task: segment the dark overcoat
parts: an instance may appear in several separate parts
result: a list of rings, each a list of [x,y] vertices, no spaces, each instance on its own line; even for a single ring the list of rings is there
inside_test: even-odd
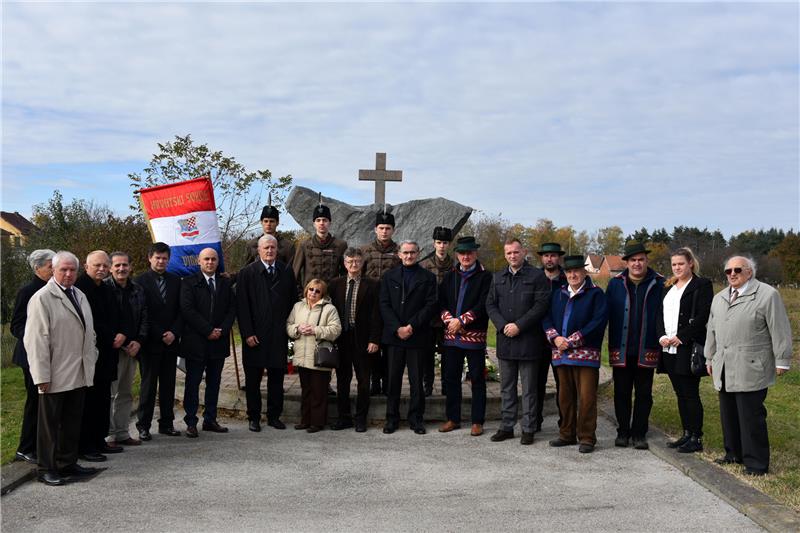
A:
[[[105,283],[97,284],[84,272],[75,282],[75,286],[81,290],[86,296],[92,311],[98,357],[95,368],[94,380],[96,384],[102,381],[112,382],[117,380],[117,367],[119,359],[119,350],[113,347],[114,338],[121,329],[119,309],[113,291],[109,285]]]
[[[28,369],[29,365],[26,352],[23,341],[25,326],[27,319],[27,306],[32,296],[40,289],[46,285],[46,281],[34,275],[32,280],[18,291],[12,316],[11,325],[11,333],[17,340],[12,359],[13,363],[23,368]]]
[[[183,332],[181,340],[181,354],[184,358],[197,360],[210,359],[221,359],[230,355],[230,333],[236,314],[236,304],[231,280],[218,275],[215,276],[216,290],[214,296],[212,310],[212,295],[202,271],[182,279],[180,303],[183,322]],[[211,341],[207,338],[215,328],[220,328],[223,332],[219,339]]]
[[[240,332],[242,341],[243,365],[250,367],[285,369],[287,362],[288,340],[286,329],[286,321],[297,299],[296,282],[292,269],[279,260],[275,264],[275,274],[270,278],[263,263],[259,259],[240,270],[237,280],[237,312]],[[254,335],[258,337],[259,344],[252,348],[247,345],[246,339]]]
[[[494,274],[487,298],[486,307],[489,316],[497,331],[497,356],[502,359],[534,360],[551,354],[545,349],[546,343],[542,321],[550,306],[551,288],[549,280],[540,270],[525,263],[513,276],[507,267]],[[516,337],[508,337],[502,332],[508,323],[515,323],[521,332]]]
[[[403,266],[398,266],[386,272],[382,278],[379,298],[381,315],[384,323],[382,338],[384,344],[406,348],[427,349],[433,347],[433,336],[431,321],[437,309],[437,297],[436,276],[420,266],[416,266],[412,277],[407,286],[403,278]],[[412,325],[413,333],[409,339],[403,340],[397,336],[397,329],[407,325]]]
[[[714,294],[712,282],[706,278],[693,276],[684,290],[680,300],[677,335],[682,344],[678,346],[676,354],[670,354],[662,351],[658,366],[658,372],[680,375],[692,375],[690,365],[693,342],[705,343],[707,331],[706,327]],[[659,339],[665,335],[665,330],[662,305],[656,320],[656,335]],[[662,301],[671,288],[666,286],[663,291]]]
[[[379,283],[362,275],[356,297],[356,309],[354,330],[358,350],[366,351],[368,343],[380,344],[383,325],[378,303]],[[329,286],[329,295],[339,314],[342,327],[346,328],[347,317],[346,306],[347,276],[342,276],[332,280]]]
[[[179,352],[179,341],[183,328],[183,321],[180,309],[180,300],[181,280],[177,275],[167,272],[163,274],[166,286],[166,296],[164,300],[161,296],[157,283],[158,274],[152,270],[148,270],[137,277],[135,281],[144,289],[150,323],[147,339],[143,347],[144,354],[158,354],[166,352]],[[170,331],[176,336],[176,340],[170,345],[163,344],[162,336],[166,331]]]

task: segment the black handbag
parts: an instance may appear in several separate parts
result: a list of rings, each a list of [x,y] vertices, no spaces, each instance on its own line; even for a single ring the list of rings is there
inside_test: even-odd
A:
[[[334,343],[326,340],[322,340],[317,342],[314,354],[314,364],[316,367],[333,369],[339,366],[340,359],[338,349]],[[319,325],[323,309],[328,304],[323,304],[320,310],[317,325]]]
[[[690,370],[692,374],[697,377],[708,376],[706,359],[704,353],[704,344],[699,342],[693,341],[692,345],[690,361]],[[697,295],[697,290],[694,291],[692,302],[690,322],[694,320],[694,314]]]

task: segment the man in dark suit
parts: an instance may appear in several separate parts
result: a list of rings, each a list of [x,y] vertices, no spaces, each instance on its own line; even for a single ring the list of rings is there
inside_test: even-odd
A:
[[[52,275],[52,257],[56,254],[51,249],[34,250],[28,257],[28,261],[34,273],[33,279],[18,291],[11,322],[11,332],[17,341],[11,361],[22,368],[27,395],[23,413],[22,425],[19,444],[15,458],[31,463],[36,464],[37,460],[36,451],[36,436],[37,416],[39,397],[38,389],[32,380],[23,339],[27,317],[27,306],[32,296],[45,285]]]
[[[435,275],[421,267],[417,262],[419,255],[419,245],[413,241],[403,241],[398,250],[402,263],[384,274],[381,280],[380,297],[380,309],[384,324],[381,342],[388,346],[387,363],[388,373],[386,423],[382,431],[387,434],[393,433],[399,425],[399,406],[403,372],[407,364],[410,389],[410,402],[408,416],[410,428],[417,434],[425,434],[424,417],[425,400],[423,381],[423,362],[425,355],[432,347],[433,339],[431,320],[436,310],[437,299]]]
[[[329,294],[339,314],[343,332],[338,340],[340,357],[340,364],[336,371],[337,379],[337,394],[338,420],[330,429],[339,430],[353,427],[350,400],[350,386],[354,367],[358,386],[355,417],[355,431],[365,433],[370,400],[370,368],[373,363],[372,359],[378,356],[382,330],[382,325],[378,303],[379,286],[377,281],[362,276],[363,252],[357,248],[350,247],[344,252],[344,265],[348,275],[335,278],[329,285]]]
[[[274,236],[265,233],[258,241],[259,259],[240,271],[237,280],[237,303],[239,327],[243,342],[243,360],[249,429],[255,432],[262,430],[260,425],[262,404],[260,387],[265,368],[267,373],[267,422],[269,426],[283,430],[286,426],[280,419],[283,407],[283,380],[286,372],[288,344],[286,321],[297,298],[296,283],[293,271],[288,265],[277,259],[280,245]]]
[[[223,433],[229,431],[216,421],[217,404],[222,372],[225,358],[230,355],[229,338],[236,311],[235,299],[230,279],[221,276],[216,273],[219,262],[217,251],[212,248],[204,248],[198,256],[200,272],[182,279],[180,300],[181,314],[184,322],[181,344],[181,353],[186,360],[186,379],[184,397],[185,422],[187,426],[186,437],[197,438],[197,412],[199,404],[199,387],[204,371],[206,376],[205,399],[202,430]]]
[[[176,363],[179,352],[179,340],[182,329],[182,319],[180,311],[180,277],[166,271],[170,258],[170,247],[162,242],[153,243],[148,251],[149,269],[134,280],[144,289],[150,323],[147,339],[139,356],[141,377],[141,392],[136,426],[139,432],[139,439],[146,441],[151,440],[150,428],[154,412],[156,395],[158,390],[160,417],[158,421],[158,433],[170,436],[179,436],[180,432],[173,428]]]

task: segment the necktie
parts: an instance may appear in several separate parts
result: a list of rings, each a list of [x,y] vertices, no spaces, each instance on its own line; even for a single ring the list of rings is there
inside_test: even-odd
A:
[[[208,286],[210,291],[211,297],[211,307],[210,309],[212,314],[213,314],[215,298],[215,286],[214,279],[215,278],[212,277],[208,278]]]
[[[732,289],[731,293],[730,302],[731,305],[735,302],[739,295],[738,290],[736,289]]]
[[[79,303],[72,287],[68,287],[65,291],[72,304],[80,318],[85,328],[85,319],[83,314]]]
[[[346,313],[345,330],[349,330],[351,326],[352,322],[352,310],[353,296],[355,281],[353,278],[348,281],[348,286],[345,305]]]
[[[159,291],[160,294],[163,301],[166,301],[166,284],[163,275],[159,275],[157,278],[157,283]]]
[[[274,274],[274,266],[270,265],[267,270],[268,276],[271,278],[273,278]]]

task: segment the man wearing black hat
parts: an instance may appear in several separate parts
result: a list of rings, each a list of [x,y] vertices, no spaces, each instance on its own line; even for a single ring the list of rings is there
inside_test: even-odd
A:
[[[567,282],[565,272],[561,265],[561,259],[565,254],[559,243],[549,242],[542,244],[537,252],[542,264],[542,271],[550,282],[551,292],[558,292]],[[549,370],[552,365],[550,358],[544,357],[540,359],[541,366],[539,373],[537,410],[535,431],[540,431],[543,420],[543,407]],[[556,405],[558,409],[558,376],[554,368],[553,373],[556,389]],[[550,346],[547,342],[545,350],[550,350]],[[559,427],[561,420],[561,413],[559,408]]]
[[[448,251],[453,237],[451,228],[436,226],[433,231],[434,255],[421,262],[421,266],[437,276],[437,288],[445,277],[445,274],[454,269],[454,262]],[[443,338],[444,326],[439,316],[434,316],[432,324],[434,335],[435,343],[424,361],[424,388],[426,397],[432,395],[435,372],[435,352],[444,357]],[[442,376],[442,395],[446,394],[444,376]]]
[[[277,259],[291,268],[295,253],[295,248],[294,243],[287,239],[279,237],[277,230],[279,223],[279,210],[274,206],[268,205],[263,207],[260,219],[264,235],[271,235],[277,239],[278,243],[278,252]],[[258,244],[260,236],[247,240],[246,249],[246,254],[245,264],[251,264],[259,259]]]
[[[344,253],[347,248],[346,242],[333,236],[329,231],[332,219],[329,207],[321,203],[313,211],[313,220],[315,233],[312,237],[301,242],[297,247],[292,266],[298,284],[303,287],[313,279],[319,279],[328,283],[335,277],[345,274],[343,259]]]
[[[485,416],[486,400],[485,361],[487,328],[489,319],[486,310],[486,301],[492,278],[477,259],[477,251],[480,246],[472,236],[458,238],[455,250],[458,261],[457,267],[446,274],[439,287],[438,298],[441,318],[444,324],[444,337],[445,355],[442,366],[444,379],[447,384],[446,412],[447,420],[438,431],[447,432],[460,428],[462,391],[460,381],[465,357],[467,360],[472,389],[471,416],[471,436],[482,435]]]
[[[363,260],[363,273],[366,278],[379,282],[384,273],[399,265],[398,246],[392,239],[395,228],[395,217],[384,209],[376,214],[375,229],[376,239],[372,243],[362,246]],[[379,394],[386,391],[386,354],[382,351],[371,358],[373,365],[371,394]]]
[[[627,447],[631,438],[636,449],[649,449],[646,438],[649,416],[653,402],[652,397],[653,375],[661,353],[657,332],[656,320],[661,308],[664,282],[663,277],[648,266],[647,250],[641,243],[631,242],[626,245],[622,259],[626,261],[627,267],[624,271],[611,279],[606,290],[609,316],[609,359],[613,370],[615,411],[618,424],[618,435],[614,444],[619,447]],[[631,421],[632,394],[635,388],[635,396]]]

